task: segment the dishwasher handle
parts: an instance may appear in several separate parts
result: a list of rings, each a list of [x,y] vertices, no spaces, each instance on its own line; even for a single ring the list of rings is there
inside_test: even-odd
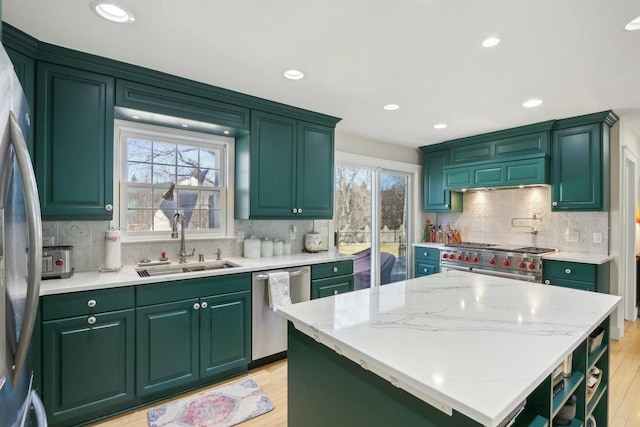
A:
[[[289,272],[290,277],[300,276],[306,274],[307,274],[308,270],[304,269],[301,270]],[[255,281],[256,280],[268,280],[269,276],[266,274],[259,274],[254,276]]]

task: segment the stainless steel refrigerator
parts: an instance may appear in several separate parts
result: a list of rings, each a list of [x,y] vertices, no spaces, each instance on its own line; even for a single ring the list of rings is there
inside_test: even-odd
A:
[[[31,425],[46,425],[46,417],[40,400],[31,387],[32,375],[28,354],[38,305],[42,262],[42,235],[40,209],[35,178],[25,139],[30,125],[29,108],[21,86],[6,51],[0,44],[0,345],[0,427],[14,427],[26,425],[33,406],[36,416]]]

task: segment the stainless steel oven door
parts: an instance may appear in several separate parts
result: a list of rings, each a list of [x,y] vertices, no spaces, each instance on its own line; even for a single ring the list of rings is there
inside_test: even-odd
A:
[[[474,268],[473,272],[480,274],[490,275],[495,276],[513,279],[531,282],[536,283],[541,283],[541,277],[537,275],[529,275],[498,271],[478,268]]]

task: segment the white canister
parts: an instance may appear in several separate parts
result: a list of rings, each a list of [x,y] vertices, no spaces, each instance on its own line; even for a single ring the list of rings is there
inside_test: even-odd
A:
[[[283,255],[283,242],[280,240],[274,240],[273,245],[273,254],[274,256],[278,256]]]
[[[253,236],[248,239],[244,239],[244,258],[260,258],[261,254],[261,241]]]
[[[287,241],[286,240],[283,244],[283,255],[287,255],[291,254],[291,243]]]
[[[269,257],[273,256],[273,241],[268,238],[265,237],[261,242],[261,256],[264,257]]]

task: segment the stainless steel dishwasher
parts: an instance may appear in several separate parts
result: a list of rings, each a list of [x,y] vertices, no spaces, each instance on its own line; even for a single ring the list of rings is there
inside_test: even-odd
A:
[[[252,274],[252,367],[284,357],[287,346],[287,321],[269,307],[268,294],[268,273],[287,271],[290,276],[290,296],[293,303],[310,300],[310,266],[305,266],[288,269],[284,269],[256,272]]]

